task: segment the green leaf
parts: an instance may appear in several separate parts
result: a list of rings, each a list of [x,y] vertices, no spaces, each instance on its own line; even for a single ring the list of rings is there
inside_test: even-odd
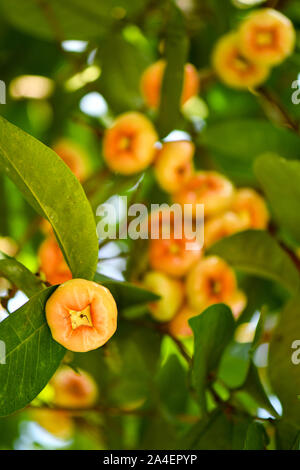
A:
[[[249,352],[251,348],[251,343],[239,343],[232,341],[228,346],[225,351],[222,357],[218,371],[218,376],[225,385],[232,389],[240,387],[244,383],[247,376],[250,361],[249,356]]]
[[[249,424],[249,419],[242,416],[235,416],[233,420],[219,409],[215,409],[210,415],[208,415],[192,426],[188,433],[180,441],[180,448],[191,450],[195,449],[200,450],[239,450],[243,448],[245,437]]]
[[[8,280],[15,286],[22,291],[29,297],[43,290],[45,287],[41,280],[32,273],[26,267],[16,260],[8,256],[0,251],[0,275]]]
[[[278,414],[272,405],[268,397],[260,380],[257,369],[251,360],[247,376],[245,382],[241,388],[240,386],[240,390],[249,394],[255,401],[258,405],[266,410],[273,416],[278,417]]]
[[[297,426],[287,421],[288,420],[280,419],[282,420],[277,420],[275,424],[276,428],[276,445],[278,450],[300,450],[300,444],[299,440],[300,436],[299,426]]]
[[[43,38],[53,40],[60,40],[72,39],[86,40],[95,39],[101,37],[105,31],[113,25],[118,15],[130,16],[134,15],[144,8],[148,0],[110,0],[109,3],[104,0],[87,0],[83,2],[80,0],[51,0],[51,2],[42,0],[12,0],[8,2],[1,0],[0,4],[2,12],[6,19],[16,27],[32,35]]]
[[[0,323],[0,338],[6,345],[6,364],[0,365],[0,416],[8,415],[24,407],[36,397],[48,382],[58,367],[65,353],[65,349],[53,340],[45,316],[45,305],[48,298],[54,291],[56,287],[51,287],[35,295],[24,305]]]
[[[230,309],[225,304],[217,304],[210,307],[198,316],[192,318],[189,322],[194,333],[195,350],[193,364],[193,372],[195,385],[199,399],[199,403],[204,413],[206,410],[206,400],[205,391],[208,381],[208,375],[216,370],[224,350],[229,343],[233,335],[235,327],[235,322]]]
[[[252,422],[254,423],[251,423],[247,431],[244,448],[244,450],[264,450],[266,447],[268,441],[265,429],[263,425],[262,424],[257,422]]]
[[[165,52],[166,66],[164,74],[161,92],[160,105],[158,119],[158,127],[161,138],[165,136],[175,128],[180,128],[181,124],[181,96],[183,87],[184,73],[184,66],[186,62],[188,43],[183,18],[179,9],[171,1],[169,5],[167,29],[165,43]]]
[[[272,152],[280,154],[286,158],[295,159],[300,158],[300,138],[289,130],[275,127],[274,125],[265,120],[259,119],[237,119],[218,122],[206,127],[202,135],[203,143],[211,151],[219,166],[225,173],[237,183],[242,184],[257,184],[253,172],[253,165],[255,158],[266,152]]]
[[[176,355],[172,354],[167,360],[159,372],[158,380],[160,400],[171,415],[174,415],[184,413],[189,394],[188,388],[187,373],[182,364]],[[171,382],[173,385],[172,393],[170,393],[170,386]]]
[[[281,284],[288,289],[291,293],[295,293],[299,287],[299,275],[297,270],[290,258],[278,244],[267,232],[258,230],[251,230],[235,234],[229,237],[224,238],[218,242],[210,249],[210,253],[220,256],[236,269],[275,281]]]
[[[90,205],[79,182],[62,160],[57,154],[37,140],[24,132],[1,117],[0,122],[0,165],[6,173],[10,177],[23,193],[28,202],[36,209],[38,213],[48,219],[52,225],[69,266],[75,278],[84,278],[91,279],[95,272],[98,256],[98,244],[95,221]]]
[[[153,301],[158,300],[159,296],[145,289],[136,286],[128,282],[124,281],[118,281],[98,273],[95,273],[94,281],[108,288],[114,297],[118,305],[118,308],[122,309],[133,306],[137,305],[141,305]]]
[[[142,103],[142,98],[140,92],[140,81],[141,75],[144,69],[149,63],[145,56],[145,53],[136,46],[124,39],[122,35],[114,33],[107,37],[99,52],[101,63],[102,71],[100,79],[100,88],[106,99],[114,111],[118,113],[141,107]]]
[[[274,216],[281,228],[286,229],[298,244],[300,244],[300,214],[299,210],[300,200],[300,162],[296,161],[288,161],[275,155],[267,154],[258,158],[254,167],[256,176],[267,197],[272,209]]]
[[[117,332],[109,343],[108,352],[109,356],[108,361],[110,366],[115,372],[108,391],[110,400],[114,400],[114,403],[129,406],[147,399],[152,399],[152,391],[154,391],[155,379],[155,375],[159,365],[161,342],[161,335],[156,331],[147,327],[133,324],[129,322],[121,321],[119,323]]]
[[[277,327],[274,333],[270,344],[268,372],[272,387],[274,391],[279,398],[283,407],[283,418],[300,426],[300,373],[299,365],[293,363],[292,356],[296,351],[292,346],[295,340],[300,340],[300,324],[299,320],[300,310],[300,296],[298,295],[288,303],[282,313]]]

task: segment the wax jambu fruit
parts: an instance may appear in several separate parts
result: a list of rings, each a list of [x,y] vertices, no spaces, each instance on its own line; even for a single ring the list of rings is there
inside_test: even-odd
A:
[[[191,337],[193,334],[192,330],[188,322],[191,318],[197,315],[197,312],[190,308],[189,306],[185,305],[180,310],[175,316],[168,324],[168,329],[171,335],[178,339],[183,339]]]
[[[235,316],[239,315],[245,306],[246,302],[246,298],[238,289],[235,274],[232,268],[223,260],[215,256],[208,256],[198,262],[188,275],[186,283],[186,287],[188,303],[190,307],[199,313],[211,305],[217,303],[224,303],[231,307]]]
[[[162,189],[169,193],[177,192],[189,179],[192,175],[193,169],[193,162],[192,162],[195,149],[194,144],[188,141],[179,141],[175,142],[167,142],[163,144],[157,155],[155,162],[155,174],[158,182]]]
[[[84,181],[88,175],[89,167],[88,157],[85,153],[83,149],[77,144],[68,139],[60,139],[53,145],[53,149],[61,158],[71,170],[78,179],[80,181]]]
[[[173,234],[169,239],[160,239],[156,240],[154,239],[150,241],[149,256],[149,262],[152,269],[161,271],[173,277],[181,277],[185,275],[199,259],[202,254],[202,245],[195,239],[189,240],[183,236],[180,239],[176,239]]]
[[[53,285],[57,284],[61,284],[71,279],[72,278],[72,274],[65,260],[62,252],[60,248],[58,243],[53,235],[50,235],[41,245],[39,249],[39,253],[40,268],[46,278],[47,282]]]
[[[84,352],[96,349],[100,347],[107,342],[116,331],[117,323],[117,307],[114,298],[108,289],[94,282],[82,279],[73,279],[58,287],[46,303],[46,315],[47,321],[54,339],[67,349],[77,352]]]
[[[150,303],[149,308],[151,314],[154,319],[161,322],[166,322],[172,319],[178,311],[182,304],[184,296],[184,291],[182,283],[180,281],[172,279],[163,273],[156,271],[150,271],[145,275],[143,283],[144,287],[148,289],[161,297],[161,299]]]
[[[234,194],[234,187],[230,181],[219,173],[211,171],[199,171],[193,175],[183,187],[181,190],[174,194],[173,200],[183,206],[186,204],[191,204],[192,211],[192,215],[196,216],[196,204],[204,204],[204,213],[206,217],[213,216],[218,214],[228,209],[232,202]],[[187,205],[185,209],[189,209]]]
[[[156,151],[155,145],[158,140],[158,136],[151,122],[143,114],[136,112],[128,112],[118,117],[113,124],[105,133],[103,143],[103,152],[105,160],[108,166],[112,171],[127,175],[137,173],[147,168],[153,161],[155,157]]]
[[[238,214],[245,219],[247,219],[248,228],[259,229],[266,229],[268,225],[270,217],[268,209],[264,199],[257,192],[250,188],[242,188],[236,192],[233,202],[232,206],[232,210]]]
[[[236,32],[226,34],[220,39],[215,46],[213,53],[212,60],[213,66],[220,79],[227,85],[231,87],[241,89],[254,88],[265,82],[269,74],[269,67],[263,64],[259,64],[248,58],[243,55],[240,49],[239,40],[239,36]]]
[[[54,436],[60,439],[66,440],[71,438],[74,431],[74,424],[72,419],[68,411],[60,410],[56,410],[43,408],[43,409],[36,408],[30,411],[30,415],[31,420],[35,421],[40,426],[48,432]]]
[[[68,367],[61,367],[55,374],[51,380],[51,384],[54,391],[54,402],[58,407],[65,408],[87,408],[94,405],[98,396],[98,388],[93,378],[87,373],[79,369],[77,372]]]
[[[225,213],[206,221],[204,225],[204,238],[205,248],[208,249],[212,245],[223,238],[231,235],[237,232],[247,229],[249,226],[249,218],[246,214],[242,213],[236,213],[232,211],[227,211]]]
[[[284,60],[293,52],[295,44],[296,36],[292,22],[284,15],[280,12],[270,8],[256,11],[252,13],[241,23],[238,35],[241,53],[248,59],[264,65],[274,66],[280,63]]]
[[[161,90],[166,63],[164,60],[159,60],[147,68],[144,73],[141,80],[141,90],[146,103],[150,108],[157,109],[160,103]],[[184,80],[181,101],[182,105],[192,97],[198,94],[199,90],[199,76],[195,67],[191,63],[186,63],[184,70]]]

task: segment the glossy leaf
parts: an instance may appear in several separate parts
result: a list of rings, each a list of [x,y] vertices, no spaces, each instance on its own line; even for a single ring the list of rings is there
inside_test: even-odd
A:
[[[98,257],[98,244],[94,217],[81,185],[69,169],[55,152],[4,119],[0,117],[0,165],[6,173],[14,182],[22,192],[30,204],[51,223],[74,277],[83,278],[92,278],[94,274]]]
[[[134,45],[125,40],[123,36],[114,32],[107,39],[99,53],[103,70],[100,79],[100,86],[102,91],[113,110],[118,113],[124,111],[141,107],[142,103],[142,99],[140,91],[140,80],[142,72],[149,63],[144,52]]]
[[[103,0],[86,0],[84,3],[80,0],[53,0],[46,2],[42,1],[28,0],[25,2],[21,0],[12,0],[8,2],[1,0],[0,4],[5,18],[9,21],[16,27],[38,37],[54,40],[64,40],[71,39],[87,40],[99,38],[111,27],[116,20],[115,14],[133,15],[140,11],[145,5],[147,1],[141,0],[133,0],[129,2],[125,0],[112,0],[108,3]]]
[[[248,429],[245,441],[244,450],[264,450],[266,446],[267,442],[267,437],[266,432],[264,426],[260,423],[256,422],[252,422],[254,423],[251,423]]]
[[[65,353],[65,349],[53,340],[45,316],[45,304],[50,295],[54,292],[55,287],[51,287],[35,295],[24,305],[0,323],[0,337],[6,347],[6,364],[0,365],[0,416],[8,415],[24,407],[36,397],[48,382],[58,367]]]
[[[206,410],[206,402],[205,391],[208,381],[208,375],[216,370],[223,353],[226,347],[229,343],[233,335],[235,327],[235,322],[230,309],[225,304],[217,304],[210,307],[198,316],[192,318],[189,322],[192,328],[194,335],[195,347],[193,363],[193,370],[194,380],[201,408],[205,412]]]
[[[191,427],[188,433],[184,437],[180,439],[180,449],[213,450],[239,450],[243,449],[245,439],[250,420],[246,417],[236,415],[234,420],[229,418],[223,411],[217,408],[207,416]]]
[[[45,287],[41,280],[40,280],[23,265],[13,258],[10,257],[1,252],[0,253],[0,275],[8,280],[15,286],[22,291],[29,297],[43,290]]]
[[[300,215],[299,211],[300,197],[300,162],[296,161],[288,161],[275,155],[267,154],[258,158],[255,165],[255,173],[258,180],[267,197],[272,209],[274,216],[281,228],[286,230],[295,241],[300,244]]]
[[[174,6],[173,2],[169,3],[168,19],[166,35],[165,53],[166,65],[163,79],[159,112],[158,119],[158,127],[161,137],[164,137],[175,128],[180,128],[181,114],[180,115],[181,101],[181,96],[183,87],[184,73],[184,66],[186,62],[187,50],[188,45],[184,27],[184,21],[180,10]]]
[[[295,159],[300,158],[299,146],[300,142],[300,137],[289,130],[275,127],[272,123],[261,119],[238,119],[229,120],[227,119],[222,121],[212,124],[205,129],[202,137],[204,145],[208,147],[219,166],[226,174],[236,182],[240,184],[257,184],[253,170],[253,163],[258,156],[266,152],[274,152],[280,154],[286,158]]]
[[[124,281],[118,281],[98,273],[95,274],[94,280],[100,284],[103,285],[109,289],[114,297],[120,309],[123,309],[127,307],[132,307],[136,305],[139,305],[159,299],[157,295],[145,289],[136,286],[128,282]]]
[[[256,402],[260,407],[268,411],[273,417],[279,417],[276,411],[272,405],[260,380],[259,374],[257,369],[251,360],[248,372],[245,382],[241,388],[241,390],[247,392]]]
[[[289,302],[282,313],[280,320],[271,340],[269,355],[269,364],[268,371],[273,390],[279,398],[283,407],[283,417],[290,422],[300,425],[300,401],[299,397],[300,383],[299,365],[297,363],[297,348],[293,349],[293,343],[300,339],[300,324],[299,320],[300,310],[300,297],[297,296]],[[295,354],[296,361],[293,360]]]
[[[210,253],[217,255],[224,259],[233,267],[247,273],[273,280],[281,284],[291,292],[296,292],[300,284],[299,274],[289,256],[267,232],[258,230],[250,230],[235,234],[229,237],[224,238],[218,242],[210,249]]]

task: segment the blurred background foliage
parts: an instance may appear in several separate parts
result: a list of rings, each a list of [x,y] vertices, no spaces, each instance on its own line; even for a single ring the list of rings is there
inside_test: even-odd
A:
[[[5,118],[49,146],[62,136],[82,145],[88,157],[90,176],[83,185],[95,213],[98,205],[117,195],[127,195],[130,201],[161,203],[169,199],[157,185],[150,168],[142,175],[127,177],[113,175],[106,170],[102,155],[102,135],[118,113],[136,109],[148,115],[156,125],[161,137],[165,137],[172,131],[188,133],[197,145],[195,163],[197,168],[218,170],[226,175],[238,186],[245,185],[257,188],[261,183],[252,167],[256,157],[267,152],[275,153],[292,160],[300,159],[300,139],[296,124],[300,118],[300,108],[291,102],[292,82],[298,78],[300,62],[299,36],[295,53],[273,72],[264,87],[254,92],[233,90],[220,83],[211,70],[211,53],[217,39],[238,24],[255,2],[242,0],[112,0],[108,2],[103,0],[0,0],[0,77],[7,85],[7,103],[0,108]],[[152,325],[145,308],[123,309],[118,332],[105,348],[84,354],[68,354],[65,362],[90,372],[99,386],[101,405],[98,410],[75,415],[76,429],[71,439],[61,440],[44,431],[32,420],[29,408],[0,420],[0,448],[5,449],[156,449],[183,448],[212,449],[251,448],[255,443],[262,448],[299,448],[300,404],[290,403],[300,382],[298,369],[285,366],[290,357],[290,345],[300,331],[299,320],[296,315],[299,303],[286,306],[283,324],[285,341],[282,351],[276,350],[271,362],[280,389],[283,383],[287,414],[275,422],[276,412],[281,413],[282,405],[271,388],[267,374],[269,341],[279,314],[289,298],[287,290],[270,275],[252,269],[238,270],[239,284],[248,296],[248,304],[234,333],[229,324],[224,356],[215,359],[219,365],[205,393],[211,414],[201,414],[197,398],[189,388],[189,357],[193,349],[192,341],[180,344]],[[43,237],[36,214],[5,174],[0,174],[0,235],[17,241],[17,259],[35,273],[38,269],[37,251]],[[164,105],[157,114],[147,109],[140,93],[141,72],[165,53],[174,73],[188,60],[200,71],[200,94],[179,111],[173,99],[178,84],[171,78],[163,94]],[[144,244],[121,241],[100,250],[99,272],[122,280],[129,279],[132,272],[142,269]],[[256,2],[281,9],[292,21],[297,31],[300,26],[300,6],[298,0]],[[294,250],[300,242],[286,223],[274,229],[279,240]],[[15,310],[24,300],[20,293],[8,305],[9,312]],[[291,192],[285,202],[299,208],[298,196]],[[263,247],[261,264],[267,266],[270,260]],[[226,260],[227,246],[215,248]],[[248,248],[242,243],[235,248],[242,253]],[[49,399],[47,390],[38,405]],[[265,248],[270,244],[267,239],[261,242]],[[279,186],[278,197],[284,189]]]

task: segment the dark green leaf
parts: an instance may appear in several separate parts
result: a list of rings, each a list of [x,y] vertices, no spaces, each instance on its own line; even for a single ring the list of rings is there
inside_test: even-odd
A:
[[[291,348],[295,340],[300,340],[300,324],[299,320],[300,312],[300,298],[298,295],[288,303],[283,311],[278,325],[275,331],[270,344],[269,361],[269,375],[272,386],[275,392],[279,398],[283,407],[283,417],[287,420],[300,426],[300,366],[293,362],[293,356],[298,350]]]
[[[14,26],[35,36],[47,39],[61,40],[72,39],[88,40],[101,37],[106,30],[115,22],[118,15],[130,16],[141,10],[146,5],[146,0],[112,0],[108,3],[104,0],[87,0],[83,2],[80,0],[51,0],[51,2],[43,0],[12,0],[8,2],[1,0],[0,5],[5,16]]]
[[[30,204],[51,223],[74,277],[89,279],[93,277],[96,267],[98,256],[98,244],[95,221],[89,203],[79,182],[62,160],[57,154],[43,144],[2,118],[0,118],[0,164],[6,173],[20,189]]]
[[[274,215],[281,228],[286,229],[296,242],[300,244],[300,214],[299,210],[300,198],[300,162],[296,161],[288,161],[275,155],[267,154],[258,158],[254,167],[256,176],[262,187],[267,197],[272,209]]]
[[[267,442],[267,437],[266,432],[263,425],[262,424],[257,422],[253,422],[249,427],[247,431],[247,433],[245,441],[244,450],[263,450],[266,448]]]
[[[48,382],[58,367],[65,353],[65,349],[53,340],[45,316],[45,304],[50,295],[54,292],[55,287],[51,287],[35,295],[23,306],[11,314],[5,320],[0,323],[0,339],[6,344],[6,364],[0,365],[0,416],[8,415],[24,407],[36,397]]]
[[[209,149],[223,171],[236,182],[240,184],[257,184],[253,172],[253,161],[260,155],[266,152],[274,152],[280,154],[286,158],[296,159],[300,157],[299,146],[300,138],[289,130],[277,128],[272,124],[265,120],[259,119],[241,119],[237,120],[227,120],[208,126],[203,133],[203,142]]]
[[[163,79],[159,112],[158,119],[158,127],[161,138],[165,136],[175,128],[180,128],[181,118],[180,107],[181,109],[181,96],[183,87],[184,73],[184,66],[186,62],[187,52],[188,46],[184,24],[184,20],[180,11],[171,1],[168,13],[168,19],[166,36],[165,51],[166,66]]]
[[[160,299],[157,295],[145,289],[136,286],[128,282],[124,281],[118,281],[98,273],[96,273],[94,279],[95,281],[109,289],[114,297],[117,303],[119,308],[122,309],[133,306],[138,305],[144,304],[148,302],[154,301]]]
[[[23,265],[13,258],[10,257],[1,252],[0,253],[0,276],[4,277],[8,280],[15,286],[22,291],[29,297],[41,291],[45,288],[44,284],[32,273]]]
[[[142,101],[140,90],[140,78],[144,69],[149,63],[146,59],[145,54],[135,46],[124,39],[122,35],[114,33],[108,37],[100,50],[100,54],[101,64],[103,71],[100,78],[100,87],[106,99],[114,111],[118,113],[130,109],[135,109],[141,107]]]
[[[250,359],[249,358],[249,352],[251,348],[251,343],[239,343],[232,341],[228,346],[225,351],[222,357],[219,368],[218,372],[218,376],[228,387],[233,389],[238,387],[242,385],[246,378],[248,371]]]
[[[245,382],[242,387],[240,387],[241,390],[248,393],[255,401],[258,405],[266,410],[273,416],[279,417],[276,411],[273,407],[268,397],[260,380],[257,369],[251,360],[248,372]]]
[[[193,371],[195,384],[201,408],[205,413],[206,409],[206,400],[205,391],[208,379],[208,375],[216,370],[225,348],[229,343],[233,335],[235,327],[235,322],[230,309],[225,304],[217,304],[210,307],[200,315],[192,318],[189,322],[193,330],[194,334],[195,348],[193,364]]]
[[[299,275],[297,270],[290,258],[271,236],[267,232],[258,230],[250,230],[235,234],[229,237],[224,238],[218,242],[210,249],[210,253],[220,256],[235,268],[248,273],[267,278],[280,283],[284,286],[291,292],[296,292],[299,287]]]
[[[163,366],[159,373],[159,387],[160,399],[161,401],[169,412],[174,415],[184,413],[189,394],[187,378],[187,373],[177,356],[173,354],[171,355]]]
[[[276,421],[276,444],[278,450],[300,450],[299,441],[300,434],[299,427],[287,421],[287,420],[282,419]]]
[[[249,419],[244,417],[236,416],[232,419],[219,409],[216,409],[209,415],[202,419],[192,427],[184,438],[180,440],[180,449],[199,450],[238,450],[243,448],[245,437],[249,423]]]

